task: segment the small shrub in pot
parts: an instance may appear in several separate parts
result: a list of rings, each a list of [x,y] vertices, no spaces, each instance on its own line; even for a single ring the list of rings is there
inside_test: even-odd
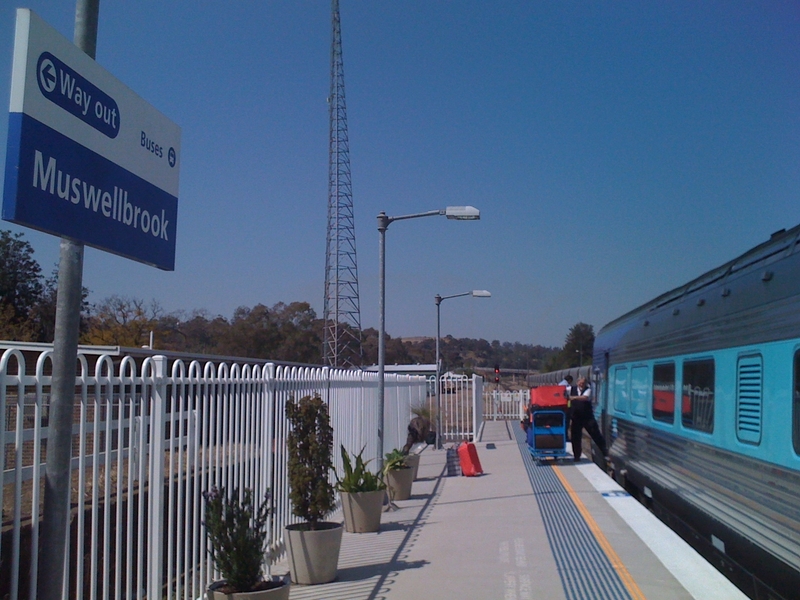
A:
[[[235,593],[263,591],[281,588],[287,584],[281,580],[264,579],[262,570],[269,558],[267,543],[268,536],[267,523],[270,497],[268,492],[260,503],[256,503],[252,490],[244,489],[241,493],[235,488],[229,495],[224,488],[215,487],[204,493],[205,511],[204,523],[212,561],[224,579],[209,586],[209,597],[213,597],[213,591],[223,595]]]

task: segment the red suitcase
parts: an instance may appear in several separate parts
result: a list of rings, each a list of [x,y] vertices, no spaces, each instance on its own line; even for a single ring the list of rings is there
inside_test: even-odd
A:
[[[464,476],[475,476],[483,474],[483,472],[474,443],[468,442],[464,442],[458,447],[458,452],[461,469]]]

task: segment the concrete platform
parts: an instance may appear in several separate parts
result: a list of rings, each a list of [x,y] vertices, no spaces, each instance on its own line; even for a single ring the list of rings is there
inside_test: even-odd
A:
[[[566,600],[608,598],[667,600],[696,598],[730,600],[746,597],[695,552],[591,462],[562,461],[557,464],[536,465],[528,453],[516,422],[487,422],[477,447],[485,475],[476,478],[446,477],[446,453],[428,448],[422,453],[419,472],[410,500],[397,503],[400,509],[384,513],[380,532],[373,534],[344,534],[337,581],[322,586],[292,586],[291,599],[441,599]],[[274,567],[273,574],[287,571],[285,564]]]

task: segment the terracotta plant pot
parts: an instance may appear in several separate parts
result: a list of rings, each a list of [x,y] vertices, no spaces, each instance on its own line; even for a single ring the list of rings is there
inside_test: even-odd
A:
[[[414,472],[412,468],[408,467],[399,469],[386,471],[386,483],[389,490],[389,496],[392,501],[406,500],[410,498]]]
[[[342,503],[345,531],[352,533],[362,533],[375,532],[379,530],[384,497],[387,490],[351,493],[340,492]]]
[[[323,522],[318,524],[320,529],[308,531],[306,523],[288,525],[285,529],[285,541],[292,582],[306,585],[327,583],[336,579],[343,529],[342,523]]]
[[[206,600],[288,600],[291,586],[287,579],[280,587],[264,590],[245,592],[226,593],[218,591],[212,588],[217,584],[212,584],[206,592]]]

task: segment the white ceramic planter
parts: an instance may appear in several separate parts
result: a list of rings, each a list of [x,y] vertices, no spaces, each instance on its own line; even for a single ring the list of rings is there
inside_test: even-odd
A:
[[[384,497],[387,495],[385,490],[353,493],[340,492],[342,503],[345,530],[350,533],[362,533],[375,532],[379,530]]]
[[[412,468],[409,467],[405,468],[386,471],[386,483],[389,490],[389,496],[392,501],[406,500],[410,498],[414,472]]]
[[[304,530],[308,525],[304,523],[289,525],[285,528],[285,539],[292,582],[305,585],[326,583],[334,580],[336,577],[343,530],[343,525],[339,523],[322,522],[318,524],[321,528],[316,530]]]
[[[417,479],[418,471],[420,460],[420,454],[409,454],[406,458],[406,464],[412,468],[413,474],[412,481]]]
[[[288,600],[291,586],[288,580],[281,587],[272,589],[248,592],[238,592],[229,594],[210,589],[206,590],[206,600]]]

